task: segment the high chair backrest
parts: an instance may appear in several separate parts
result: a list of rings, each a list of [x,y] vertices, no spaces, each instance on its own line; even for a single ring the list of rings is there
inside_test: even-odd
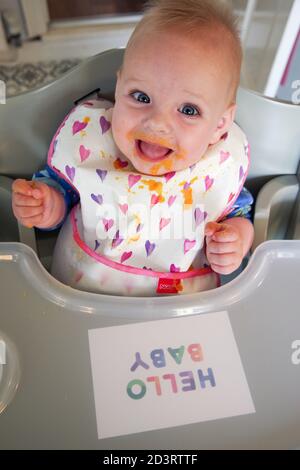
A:
[[[87,59],[61,78],[37,90],[8,99],[6,105],[0,105],[0,174],[13,177],[20,176],[29,177],[39,168],[45,164],[48,147],[56,129],[64,117],[74,105],[75,101],[99,88],[102,96],[113,99],[116,80],[116,73],[122,62],[124,49],[113,49]],[[240,89],[238,95],[238,110],[236,118],[237,123],[243,128],[249,139],[251,150],[251,165],[247,185],[255,193],[269,179],[275,175],[284,174],[295,174],[300,156],[300,106],[284,103],[269,99],[249,90]]]
[[[242,127],[246,134],[250,145],[251,161],[250,169],[247,181],[247,187],[255,194],[262,186],[268,180],[277,175],[296,174],[300,157],[300,106],[295,104],[279,101],[265,97],[255,92],[240,88],[238,92],[236,122]]]

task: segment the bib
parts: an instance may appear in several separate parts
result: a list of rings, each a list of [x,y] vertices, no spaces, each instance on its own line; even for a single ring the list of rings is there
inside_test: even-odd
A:
[[[61,281],[75,288],[87,291],[120,295],[143,296],[162,294],[178,294],[202,291],[217,287],[220,277],[207,266],[203,248],[204,238],[204,228],[207,222],[221,220],[230,210],[244,185],[249,165],[249,148],[245,135],[235,123],[228,132],[217,144],[210,146],[199,162],[184,170],[159,176],[138,174],[130,162],[115,145],[111,130],[112,104],[105,101],[88,101],[72,110],[60,126],[51,143],[48,156],[48,164],[59,176],[67,181],[79,194],[80,202],[70,213],[60,232],[53,257],[52,274]]]

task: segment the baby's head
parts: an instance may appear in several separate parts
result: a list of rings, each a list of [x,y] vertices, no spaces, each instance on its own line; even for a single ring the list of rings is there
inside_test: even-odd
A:
[[[112,123],[113,135],[117,146],[139,172],[151,175],[159,175],[187,168],[200,160],[210,145],[218,142],[231,126],[236,110],[236,93],[239,82],[242,53],[237,27],[230,9],[219,0],[154,0],[131,36],[126,50],[123,64],[118,74]]]

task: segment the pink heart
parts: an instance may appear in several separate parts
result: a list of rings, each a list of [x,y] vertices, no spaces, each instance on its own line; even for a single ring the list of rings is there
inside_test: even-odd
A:
[[[170,196],[168,200],[168,205],[169,207],[172,206],[175,201],[177,197],[178,196]]]
[[[104,116],[101,116],[100,121],[100,128],[101,126],[102,134],[103,134],[109,130],[111,126],[111,123],[107,120],[106,119]]]
[[[205,187],[207,192],[210,189],[214,182],[214,179],[209,177],[209,175],[207,175],[205,179]]]
[[[122,255],[121,259],[121,263],[122,263],[128,259],[132,256],[132,251],[128,252],[124,252]]]
[[[92,150],[86,149],[82,144],[79,149],[79,150],[81,161],[81,162],[85,161],[90,155],[91,151]]]
[[[108,232],[108,231],[114,224],[114,223],[113,219],[103,219],[102,221],[104,225],[105,231]]]
[[[141,177],[141,175],[136,175],[130,174],[128,177],[128,182],[130,190],[134,185],[140,181]]]
[[[221,151],[220,154],[220,164],[224,163],[230,156],[230,153],[228,152]]]
[[[157,204],[159,203],[159,196],[154,194],[151,197],[151,207],[152,207]]]
[[[128,162],[127,161],[123,161],[119,158],[117,158],[114,162],[114,167],[117,169],[124,168],[128,166]]]
[[[206,218],[208,214],[206,213],[208,212],[202,212],[200,208],[196,208],[194,212],[194,216],[196,224],[196,227],[198,227]]]
[[[192,250],[196,243],[196,240],[191,240],[193,241],[186,239],[184,242],[184,253],[185,255],[188,251]]]
[[[222,135],[221,140],[222,140],[226,141],[228,137],[228,132],[226,132],[226,133]]]
[[[72,130],[73,135],[74,135],[80,131],[86,128],[88,124],[88,123],[85,122],[75,121],[73,125]]]
[[[160,221],[159,229],[160,231],[165,227],[171,222],[171,220],[169,217],[168,219],[162,218]]]
[[[171,178],[173,178],[175,176],[176,172],[174,171],[172,172],[166,173],[164,176],[167,183]]]
[[[123,214],[126,215],[126,214],[128,210],[128,204],[119,204],[119,207]]]
[[[180,272],[180,268],[177,267],[173,264],[171,264],[170,267],[170,272],[173,273]]]

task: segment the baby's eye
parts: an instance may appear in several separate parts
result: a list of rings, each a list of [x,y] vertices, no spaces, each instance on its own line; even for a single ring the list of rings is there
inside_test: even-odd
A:
[[[181,108],[179,108],[179,111],[184,114],[188,116],[193,116],[200,115],[200,113],[197,107],[194,106],[189,104],[184,104],[186,105],[181,106]]]
[[[135,99],[135,100],[144,103],[150,103],[150,98],[146,94],[142,92],[136,91],[129,94]]]

